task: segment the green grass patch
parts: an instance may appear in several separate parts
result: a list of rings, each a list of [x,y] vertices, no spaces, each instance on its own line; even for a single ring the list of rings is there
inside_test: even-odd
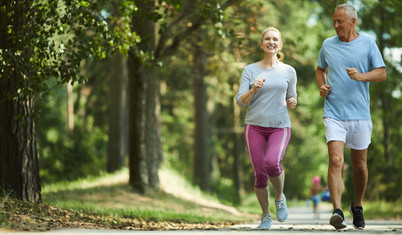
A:
[[[231,222],[250,221],[254,218],[247,215],[236,215],[225,209],[226,206],[220,208],[215,205],[220,203],[217,198],[203,192],[170,170],[162,169],[163,177],[169,177],[170,184],[179,187],[174,191],[183,193],[186,195],[192,195],[192,200],[184,199],[161,190],[147,190],[145,194],[139,194],[133,191],[124,176],[129,173],[126,169],[114,174],[106,175],[96,178],[83,179],[76,181],[49,185],[44,187],[42,195],[45,203],[52,206],[68,210],[72,210],[77,213],[97,216],[110,217],[114,219],[123,218],[128,218],[155,221],[162,221],[200,223],[231,221]],[[209,202],[214,202],[210,206],[200,203],[200,201]]]
[[[375,219],[379,218],[384,219],[398,219],[398,220],[402,219],[401,214],[402,216],[402,202],[401,200],[393,202],[387,202],[383,200],[380,201],[364,202],[364,215],[366,219]]]

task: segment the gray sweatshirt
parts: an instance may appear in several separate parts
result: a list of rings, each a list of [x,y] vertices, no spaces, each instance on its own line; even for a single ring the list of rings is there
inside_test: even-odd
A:
[[[295,69],[289,65],[279,62],[276,66],[270,69],[264,69],[260,67],[255,63],[246,66],[242,72],[238,95],[236,97],[236,103],[241,108],[248,107],[245,123],[251,125],[255,125],[263,127],[267,127],[280,128],[291,127],[291,124],[287,107],[286,100],[292,97],[297,98],[296,87],[297,78]],[[255,79],[262,79],[266,79],[263,86],[256,92],[248,105],[244,104],[241,100],[242,95],[251,89]]]

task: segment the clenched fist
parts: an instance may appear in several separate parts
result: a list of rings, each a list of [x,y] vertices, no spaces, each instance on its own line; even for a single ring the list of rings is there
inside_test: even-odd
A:
[[[253,87],[252,85],[252,90],[255,92],[259,90],[263,85],[266,79],[256,79],[254,82]]]
[[[331,90],[331,89],[329,85],[324,85],[319,88],[320,92],[320,96],[324,98],[326,98],[330,92]]]

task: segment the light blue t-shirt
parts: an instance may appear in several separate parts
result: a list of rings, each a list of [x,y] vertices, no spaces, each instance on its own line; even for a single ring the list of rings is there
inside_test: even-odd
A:
[[[255,63],[246,66],[243,71],[241,78],[238,95],[236,97],[236,103],[241,108],[248,107],[247,113],[245,119],[245,123],[251,125],[255,125],[263,127],[267,127],[280,128],[291,127],[291,124],[288,112],[286,100],[292,97],[297,98],[296,87],[297,78],[295,69],[289,65],[279,62],[276,66],[270,69],[264,69],[260,67]],[[241,96],[245,93],[249,91],[254,83],[255,79],[265,79],[266,79],[263,86],[255,93],[248,105],[244,104],[241,100]]]
[[[385,67],[384,61],[378,48],[374,41],[367,36],[360,34],[357,38],[351,42],[342,42],[337,35],[325,40],[319,54],[318,65],[322,70],[328,68],[327,75],[327,84],[332,88],[325,100],[324,109],[324,117],[330,117],[339,120],[371,120],[370,109],[370,99],[369,88],[370,82],[364,82],[352,80],[346,72],[345,68],[356,68],[359,73],[366,73],[374,69]]]

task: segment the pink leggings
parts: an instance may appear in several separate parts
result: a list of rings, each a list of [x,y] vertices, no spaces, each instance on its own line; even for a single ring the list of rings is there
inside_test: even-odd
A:
[[[252,165],[254,177],[254,186],[257,188],[265,188],[268,184],[268,177],[278,177],[282,173],[283,169],[281,163],[286,149],[290,139],[290,128],[278,128],[262,127],[254,125],[249,125],[245,125],[244,135],[245,141]]]

